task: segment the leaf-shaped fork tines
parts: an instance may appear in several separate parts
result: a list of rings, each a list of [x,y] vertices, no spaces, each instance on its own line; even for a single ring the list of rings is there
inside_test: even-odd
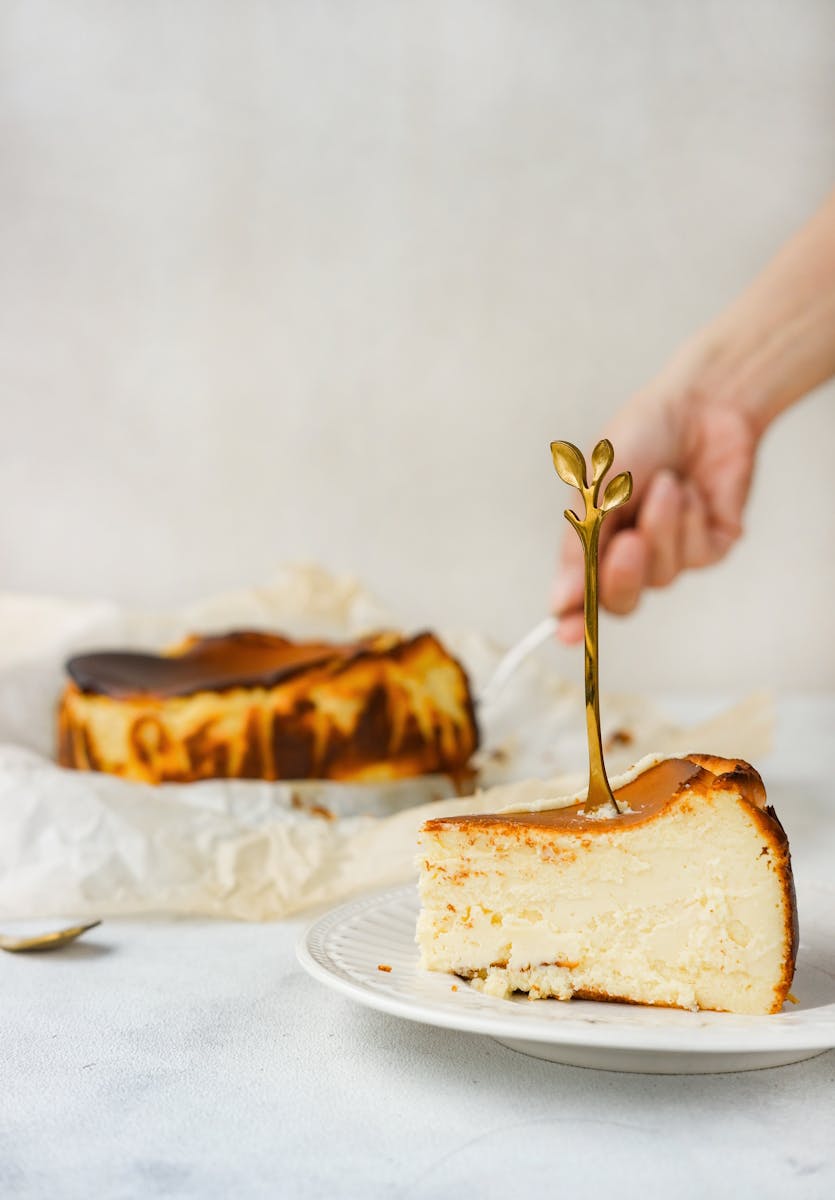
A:
[[[609,439],[601,439],[595,446],[591,456],[592,482],[588,484],[585,459],[576,445],[566,441],[553,441],[550,446],[555,469],[562,480],[579,491],[583,496],[586,508],[584,520],[578,517],[570,510],[566,511],[566,517],[576,528],[586,521],[594,522],[595,512],[601,515],[629,502],[632,492],[632,478],[630,472],[622,472],[609,481],[605,489],[602,503],[598,504],[598,494],[603,480],[614,460],[614,449]]]
[[[576,446],[571,443],[562,441],[555,441],[550,444],[555,469],[562,480],[569,485],[582,490],[587,487],[585,462],[582,454]]]
[[[598,485],[612,465],[614,458],[614,449],[609,439],[601,439],[596,445],[592,453],[592,482]]]
[[[600,506],[602,512],[608,512],[627,503],[632,493],[632,477],[630,472],[623,472],[612,478],[606,486],[602,502]]]

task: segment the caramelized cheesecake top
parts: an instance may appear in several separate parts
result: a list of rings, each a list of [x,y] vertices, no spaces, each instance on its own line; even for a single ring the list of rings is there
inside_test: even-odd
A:
[[[345,643],[320,641],[296,642],[280,635],[257,631],[234,631],[222,635],[192,636],[164,655],[126,651],[103,651],[77,655],[67,660],[66,669],[73,682],[84,693],[106,695],[116,699],[144,696],[167,698],[190,695],[202,691],[222,691],[240,687],[272,687],[295,675],[314,668],[328,667],[337,670],[366,655],[384,653],[396,656],[398,649],[408,643],[395,633],[379,633]]]
[[[675,799],[691,793],[696,795],[705,790],[727,789],[738,793],[755,808],[765,809],[765,791],[761,778],[754,768],[742,761],[719,759],[709,755],[692,754],[684,758],[662,759],[614,789],[614,795],[621,811],[615,816],[585,815],[583,802],[526,811],[503,811],[495,813],[434,818],[426,822],[422,828],[428,832],[448,828],[481,828],[519,830],[533,828],[559,830],[586,834],[607,833],[620,828],[641,823],[657,816]]]

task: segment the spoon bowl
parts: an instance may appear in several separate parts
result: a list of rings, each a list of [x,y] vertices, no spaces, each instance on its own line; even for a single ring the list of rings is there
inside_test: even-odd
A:
[[[0,934],[0,949],[13,953],[51,950],[60,948],[70,943],[88,931],[101,924],[101,920],[97,919],[87,923],[74,925],[43,933],[27,936],[13,936]]]

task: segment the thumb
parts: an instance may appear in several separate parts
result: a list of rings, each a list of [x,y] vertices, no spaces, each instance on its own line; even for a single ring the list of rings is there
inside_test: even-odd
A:
[[[584,561],[582,547],[573,529],[567,528],[562,539],[555,578],[551,595],[551,609],[556,616],[560,617],[582,609],[584,592]]]

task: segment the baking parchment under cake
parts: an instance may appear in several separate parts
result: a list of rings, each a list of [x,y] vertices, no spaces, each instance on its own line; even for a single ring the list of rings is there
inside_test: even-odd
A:
[[[483,745],[473,762],[479,794],[457,799],[453,780],[432,775],[375,786],[320,782],[274,783],[234,779],[154,786],[60,768],[54,762],[54,707],[64,681],[63,662],[71,653],[100,646],[157,648],[194,631],[218,632],[235,627],[278,629],[295,637],[350,637],[399,623],[354,580],[307,566],[283,569],[267,586],[213,598],[167,613],[136,613],[111,604],[73,602],[0,594],[0,917],[171,913],[259,920],[279,918],[314,905],[333,902],[362,889],[411,879],[417,830],[427,816],[493,810],[520,794],[489,790],[528,779],[523,795],[566,794],[581,784],[586,751],[583,691],[561,678],[547,649],[523,665],[493,705],[479,713]],[[609,696],[603,705],[609,769],[619,771],[646,753],[703,749],[757,761],[769,748],[773,718],[770,697],[757,694],[705,724],[686,730],[668,721],[641,697]],[[467,669],[477,696],[503,649],[475,632],[439,630],[440,636]]]

